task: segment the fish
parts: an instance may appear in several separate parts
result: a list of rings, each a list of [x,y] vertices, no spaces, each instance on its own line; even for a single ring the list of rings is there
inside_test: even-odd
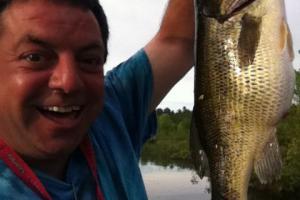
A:
[[[282,165],[279,146],[276,134],[276,128],[278,124],[287,114],[293,99],[295,80],[295,72],[292,65],[294,57],[291,34],[287,23],[284,0],[195,0],[196,25],[195,48],[195,72],[193,116],[190,137],[190,148],[193,161],[198,173],[201,178],[208,173],[210,177],[212,200],[246,200],[250,178],[253,170],[262,184],[271,182],[280,176]]]

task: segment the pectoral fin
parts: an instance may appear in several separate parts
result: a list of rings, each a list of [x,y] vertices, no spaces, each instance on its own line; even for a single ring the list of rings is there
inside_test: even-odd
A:
[[[254,169],[261,183],[265,184],[271,182],[275,179],[279,177],[282,166],[281,156],[280,155],[279,146],[276,135],[276,129],[274,128],[271,133],[268,141],[262,152],[262,154],[257,156],[254,162]]]
[[[200,142],[199,132],[198,132],[196,124],[194,118],[195,120],[194,114],[193,114],[191,123],[190,134],[190,150],[193,163],[195,167],[197,173],[201,179],[205,176],[207,176],[209,175],[209,171],[208,160],[206,155]]]
[[[286,47],[287,49],[289,60],[290,61],[292,62],[295,56],[294,55],[292,41],[292,37],[288,26],[285,20],[283,19],[282,19],[280,35],[280,44],[279,42],[280,48],[279,46],[280,50],[281,51],[285,50]]]
[[[246,14],[242,19],[241,24],[241,32],[239,38],[238,46],[239,58],[239,63],[241,68],[248,66],[252,64],[255,58],[257,47],[258,47],[261,35],[261,18],[254,17]]]

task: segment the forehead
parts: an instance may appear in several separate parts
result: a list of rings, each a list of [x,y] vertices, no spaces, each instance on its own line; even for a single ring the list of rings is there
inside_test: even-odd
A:
[[[74,23],[77,21],[79,22],[92,20],[96,23],[98,22],[91,11],[82,7],[72,5],[66,1],[60,1],[38,0],[15,0],[3,13],[3,15],[7,14],[8,16],[4,17],[3,16],[4,20],[9,17],[16,20],[34,20],[39,21],[46,20],[50,22],[57,20],[63,21],[64,20],[69,22],[67,23]]]
[[[7,30],[12,32],[13,35],[16,32],[21,33],[32,32],[39,35],[59,40],[63,40],[67,37],[77,37],[77,40],[83,39],[81,40],[92,38],[97,39],[102,43],[100,27],[95,17],[91,11],[80,7],[71,5],[68,3],[60,3],[44,0],[31,0],[27,1],[17,0],[9,6],[2,14],[2,24],[4,27],[4,31]]]

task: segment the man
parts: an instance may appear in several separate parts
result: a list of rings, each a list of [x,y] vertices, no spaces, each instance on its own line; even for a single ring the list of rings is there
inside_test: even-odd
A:
[[[155,116],[152,112],[171,87],[189,70],[193,63],[194,20],[193,0],[170,0],[167,10],[160,29],[156,36],[139,52],[107,74],[104,79],[103,67],[107,54],[107,43],[108,33],[106,19],[101,7],[96,0],[0,0],[0,23],[0,104],[0,199],[131,199],[147,199],[138,165],[138,161],[142,145],[155,131]]]

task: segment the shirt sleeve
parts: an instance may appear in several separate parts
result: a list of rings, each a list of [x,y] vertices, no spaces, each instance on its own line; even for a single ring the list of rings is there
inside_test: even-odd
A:
[[[157,125],[155,112],[149,114],[149,107],[153,92],[153,79],[151,67],[149,60],[144,50],[139,50],[136,54],[126,61],[120,64],[115,68],[107,73],[105,80],[105,104],[108,104],[112,110],[120,112],[120,118],[118,123],[124,123],[126,131],[129,136],[133,146],[138,156],[140,155],[141,148],[145,141],[151,137],[153,137],[156,132]]]

